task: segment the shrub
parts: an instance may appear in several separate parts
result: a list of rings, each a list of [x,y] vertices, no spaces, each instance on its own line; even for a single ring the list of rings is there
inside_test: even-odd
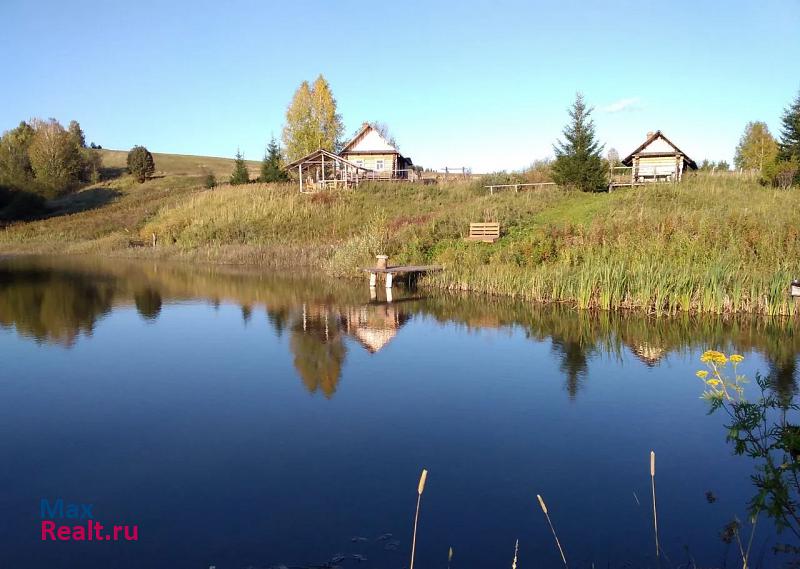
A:
[[[152,154],[144,146],[136,146],[128,152],[127,161],[127,167],[129,171],[139,183],[142,183],[155,172],[155,166]]]
[[[204,187],[207,189],[212,189],[216,187],[217,183],[215,175],[213,173],[209,173],[205,176],[204,183]]]

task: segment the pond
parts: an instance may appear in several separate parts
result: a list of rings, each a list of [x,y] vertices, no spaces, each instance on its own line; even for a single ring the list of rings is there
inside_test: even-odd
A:
[[[746,503],[754,495],[752,459],[732,454],[721,414],[710,415],[696,371],[707,348],[743,354],[742,374],[772,374],[774,389],[790,400],[795,394],[800,340],[796,322],[707,317],[651,318],[640,315],[580,312],[486,297],[397,288],[390,303],[381,289],[373,299],[365,281],[346,281],[227,268],[73,257],[0,259],[0,486],[2,567],[87,568],[408,567],[419,472],[429,470],[421,505],[415,566],[428,567],[450,567],[509,567],[519,539],[518,567],[562,567],[562,560],[535,495],[542,494],[570,567],[741,567],[737,540],[723,540],[724,527],[736,517],[743,521],[742,538],[749,538]],[[780,567],[792,557],[773,553],[773,545],[794,539],[762,515],[752,544],[753,567]],[[44,521],[62,526],[125,525],[130,534],[107,540],[42,538]],[[657,455],[656,488],[661,559],[655,557],[650,470],[650,450]]]

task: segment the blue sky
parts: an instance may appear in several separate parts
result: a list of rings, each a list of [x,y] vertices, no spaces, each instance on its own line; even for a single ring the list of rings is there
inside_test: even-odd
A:
[[[776,132],[782,110],[800,91],[800,0],[670,1],[426,2],[297,1],[285,2],[126,1],[84,2],[2,0],[0,46],[0,131],[31,117],[54,117],[65,123],[74,118],[81,123],[89,141],[122,150],[141,143],[154,151],[231,157],[239,146],[248,158],[259,159],[271,134],[280,136],[287,104],[299,83],[323,73],[330,82],[349,135],[366,119],[387,122],[404,152],[418,164],[432,168],[468,166],[475,171],[518,169],[548,155],[566,120],[566,109],[579,89],[594,108],[599,139],[624,155],[640,143],[647,131],[661,129],[694,159],[731,159],[740,134],[748,120],[763,120]]]

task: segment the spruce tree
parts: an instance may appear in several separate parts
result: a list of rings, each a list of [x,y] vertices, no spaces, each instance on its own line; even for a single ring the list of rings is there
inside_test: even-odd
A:
[[[800,161],[800,91],[795,100],[785,110],[782,118],[781,129],[781,137],[779,159],[787,161]]]
[[[261,165],[259,181],[264,182],[275,182],[286,181],[288,178],[287,174],[282,168],[282,159],[280,147],[273,136],[267,147],[267,150]]]
[[[230,177],[230,185],[237,185],[249,183],[249,174],[242,154],[237,148],[234,165],[234,169]]]
[[[575,187],[584,191],[595,191],[605,189],[608,183],[607,174],[607,165],[601,156],[603,148],[595,139],[594,124],[590,117],[592,110],[586,106],[582,94],[578,93],[575,101],[569,110],[570,122],[563,130],[565,141],[558,141],[554,146],[556,158],[553,164],[553,179],[558,185]]]

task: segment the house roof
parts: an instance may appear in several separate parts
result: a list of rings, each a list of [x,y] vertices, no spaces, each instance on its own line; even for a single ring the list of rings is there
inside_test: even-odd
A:
[[[693,169],[697,169],[696,163],[681,150],[659,130],[657,130],[649,135],[645,141],[625,158],[621,162],[626,166],[630,166],[635,155],[646,156],[666,156],[678,154],[683,156],[688,167]],[[675,150],[671,153],[661,151],[657,152],[644,152],[642,151],[659,138],[665,142]]]
[[[393,154],[402,155],[393,145],[371,125],[364,122],[361,128],[352,139],[345,144],[340,152],[343,155],[348,153],[369,154],[373,153],[388,154]],[[370,133],[374,133],[373,138],[377,138],[377,140],[372,140],[373,144],[378,143],[378,148],[355,149],[358,143],[365,139]]]
[[[284,166],[283,169],[286,170],[296,167],[300,164],[315,160],[324,156],[330,160],[337,161],[358,170],[369,171],[369,169],[357,165],[345,159],[340,156],[320,148]]]

